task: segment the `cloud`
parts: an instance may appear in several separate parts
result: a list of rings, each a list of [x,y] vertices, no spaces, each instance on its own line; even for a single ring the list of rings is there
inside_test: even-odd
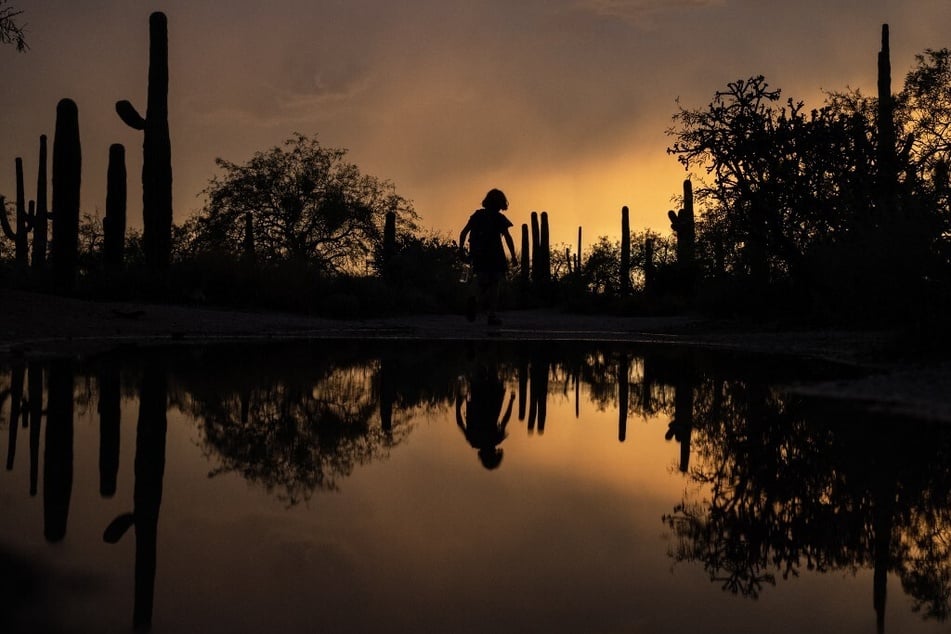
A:
[[[653,17],[661,13],[675,11],[718,7],[726,5],[726,0],[579,0],[576,6],[580,9],[602,17],[613,18],[638,26],[644,27],[653,25]]]

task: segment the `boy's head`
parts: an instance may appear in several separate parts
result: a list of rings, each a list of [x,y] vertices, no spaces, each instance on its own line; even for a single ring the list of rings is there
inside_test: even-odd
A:
[[[486,195],[482,202],[482,206],[487,209],[491,209],[499,211],[506,210],[508,209],[508,202],[504,193],[498,189],[491,189]]]

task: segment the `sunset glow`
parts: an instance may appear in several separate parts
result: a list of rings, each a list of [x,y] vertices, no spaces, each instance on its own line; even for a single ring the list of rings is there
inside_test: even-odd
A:
[[[454,236],[488,188],[499,187],[509,195],[513,223],[527,222],[530,210],[548,210],[552,223],[552,243],[575,243],[578,225],[584,227],[586,245],[601,235],[618,235],[620,206],[632,208],[632,229],[668,230],[666,215],[686,173],[666,151],[670,139],[664,134],[678,105],[701,107],[728,81],[761,73],[785,95],[819,106],[822,91],[855,87],[873,93],[880,25],[891,24],[893,85],[898,85],[921,51],[950,45],[951,5],[941,0],[767,3],[751,0],[619,1],[439,2],[420,0],[397,5],[373,0],[346,2],[286,0],[268,4],[171,1],[157,7],[111,0],[93,5],[56,0],[22,6],[30,50],[0,49],[7,87],[0,96],[0,193],[13,198],[15,156],[23,156],[27,174],[34,174],[39,134],[52,134],[56,101],[67,96],[78,102],[83,153],[83,211],[103,213],[108,145],[117,142],[126,145],[130,178],[130,226],[141,226],[139,184],[141,137],[121,124],[113,111],[116,100],[144,103],[148,60],[148,12],[159,9],[169,15],[170,111],[176,221],[181,222],[202,207],[201,192],[215,173],[215,157],[241,162],[297,133],[316,134],[323,144],[346,148],[362,171],[394,182],[399,193],[413,201],[425,228]]]

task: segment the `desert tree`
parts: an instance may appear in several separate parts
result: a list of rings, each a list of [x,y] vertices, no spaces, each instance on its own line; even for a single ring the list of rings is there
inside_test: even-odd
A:
[[[324,273],[353,272],[363,270],[375,249],[382,244],[386,213],[393,212],[401,230],[415,231],[417,216],[410,201],[398,195],[392,182],[361,173],[356,165],[346,160],[346,150],[324,147],[314,138],[296,134],[280,146],[255,153],[247,163],[240,164],[221,159],[216,161],[222,173],[212,179],[205,191],[207,202],[192,224],[192,248],[196,251],[216,250],[240,254],[252,239],[256,258],[263,263],[301,261]]]

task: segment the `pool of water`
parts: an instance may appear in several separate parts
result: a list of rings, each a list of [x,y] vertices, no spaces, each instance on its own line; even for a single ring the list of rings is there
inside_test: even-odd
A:
[[[14,363],[0,370],[0,509],[0,632],[121,632],[149,624],[154,632],[488,632],[661,632],[946,631],[951,592],[951,431],[942,425],[883,419],[859,409],[796,398],[785,388],[794,383],[842,375],[842,368],[681,348],[585,344],[351,342],[129,349],[88,358]]]

